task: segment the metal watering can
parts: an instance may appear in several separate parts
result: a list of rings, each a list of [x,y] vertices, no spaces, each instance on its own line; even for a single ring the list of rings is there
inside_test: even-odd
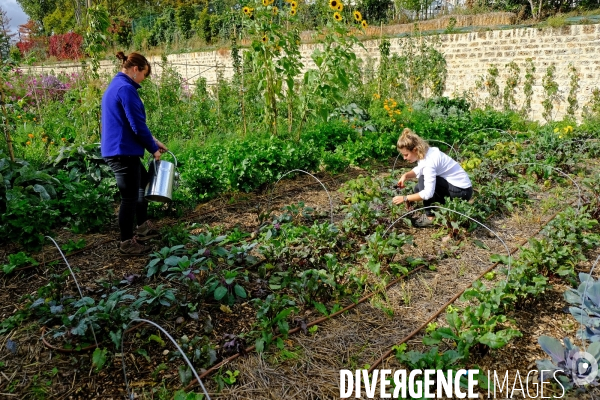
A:
[[[151,159],[149,165],[149,181],[145,190],[145,198],[150,201],[166,203],[171,201],[173,188],[176,184],[176,180],[180,176],[177,172],[176,174],[177,162],[176,158],[172,152],[168,151],[168,152],[173,158],[176,164],[163,160],[159,160]]]

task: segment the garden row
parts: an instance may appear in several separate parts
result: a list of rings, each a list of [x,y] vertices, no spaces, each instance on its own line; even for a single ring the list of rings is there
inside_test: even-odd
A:
[[[215,142],[201,148],[182,149],[177,155],[182,179],[180,188],[175,192],[174,207],[181,213],[194,207],[198,202],[210,199],[224,192],[264,189],[290,170],[299,169],[311,172],[326,171],[337,174],[349,167],[386,159],[396,154],[395,145],[398,133],[390,126],[381,128],[382,132],[352,128],[349,123],[331,121],[308,129],[296,141],[273,136],[260,136],[238,141]],[[18,160],[12,163],[5,155],[0,164],[4,185],[0,190],[0,210],[3,216],[0,222],[0,239],[13,240],[26,247],[39,248],[44,236],[57,227],[67,226],[76,233],[98,231],[112,219],[112,204],[116,190],[113,176],[99,154],[99,150],[95,144],[83,145],[71,144],[61,148],[56,156],[41,164]],[[470,112],[466,109],[456,116],[451,100],[442,98],[425,103],[422,109],[409,111],[406,105],[404,122],[420,128],[426,137],[452,142],[464,131],[476,130],[486,126],[497,129],[504,129],[510,125],[511,114],[477,110]],[[52,147],[51,139],[42,135],[43,147]],[[31,141],[39,140],[37,134],[30,133]],[[28,141],[24,147],[35,146]],[[39,129],[49,129],[42,124]]]
[[[288,205],[282,215],[271,215],[261,226],[255,239],[238,229],[226,233],[217,228],[203,228],[201,233],[190,234],[199,227],[171,229],[165,248],[152,255],[146,269],[146,277],[140,281],[133,276],[120,282],[108,283],[99,298],[86,297],[78,300],[64,291],[67,273],[55,273],[50,283],[28,298],[25,307],[2,323],[2,332],[6,333],[28,319],[51,328],[55,343],[79,349],[93,343],[94,335],[100,344],[95,361],[100,368],[109,355],[107,342],[111,340],[116,347],[130,318],[145,317],[160,321],[178,316],[195,319],[210,333],[210,317],[202,312],[211,304],[227,309],[251,298],[256,311],[256,320],[250,332],[228,332],[228,341],[217,346],[204,334],[179,339],[192,349],[188,355],[196,367],[207,367],[228,354],[240,351],[248,341],[254,341],[258,350],[263,350],[273,343],[282,346],[282,339],[304,310],[313,308],[326,315],[340,308],[342,304],[421,264],[427,265],[436,261],[398,257],[404,244],[411,244],[411,237],[401,233],[383,234],[385,228],[405,211],[389,206],[395,180],[364,176],[347,183],[343,191],[345,202],[337,211],[346,215],[340,224],[333,225],[301,205]],[[461,149],[465,161],[479,164],[470,171],[478,191],[474,205],[458,202],[447,203],[447,207],[483,221],[493,212],[504,212],[528,201],[528,191],[553,179],[565,180],[553,173],[553,168],[573,169],[572,161],[584,161],[581,143],[593,151],[592,142],[577,141],[587,136],[564,127],[571,137],[555,141],[559,135],[552,130],[522,134],[517,142],[509,141],[501,134],[474,132],[469,145]],[[454,362],[466,361],[470,348],[477,343],[495,348],[505,344],[517,331],[500,329],[505,320],[499,312],[530,295],[542,290],[547,282],[536,274],[545,271],[573,277],[572,263],[564,262],[579,256],[597,240],[583,232],[594,227],[589,219],[574,218],[571,214],[551,230],[569,238],[569,243],[535,242],[530,259],[535,261],[513,264],[510,276],[519,280],[489,292],[479,284],[467,295],[481,300],[481,306],[451,313],[455,331],[451,337],[445,330],[434,333],[431,340],[452,339],[461,345],[460,352],[450,357]],[[469,220],[450,211],[439,210],[438,222],[449,235],[459,238],[475,227]],[[515,181],[492,176],[514,163],[541,163],[509,167],[510,174],[528,172]],[[455,328],[459,318],[471,321]],[[157,285],[155,279],[162,275],[167,281]],[[190,378],[190,373],[183,371],[182,376]],[[575,242],[579,247],[568,247]]]

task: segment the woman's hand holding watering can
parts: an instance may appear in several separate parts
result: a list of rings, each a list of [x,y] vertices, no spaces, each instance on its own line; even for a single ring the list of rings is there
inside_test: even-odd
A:
[[[155,141],[159,149],[158,150],[158,151],[153,154],[155,160],[160,160],[161,154],[168,151],[167,147],[161,142],[158,139],[154,138]]]

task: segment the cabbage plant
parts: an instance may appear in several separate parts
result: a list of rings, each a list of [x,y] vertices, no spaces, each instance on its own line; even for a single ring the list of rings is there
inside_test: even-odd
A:
[[[600,342],[600,281],[596,280],[588,274],[580,273],[579,276],[581,283],[577,289],[568,289],[564,294],[565,300],[574,306],[569,307],[569,311],[582,326],[578,331],[578,337],[595,342]]]
[[[600,358],[600,342],[594,342],[586,349],[582,349],[572,344],[568,338],[563,339],[564,345],[558,340],[548,336],[543,335],[537,340],[544,351],[551,356],[551,360],[537,360],[536,364],[540,373],[540,379],[545,382],[551,378],[556,378],[566,391],[573,388],[588,385],[596,386],[600,384],[598,376],[598,361]]]

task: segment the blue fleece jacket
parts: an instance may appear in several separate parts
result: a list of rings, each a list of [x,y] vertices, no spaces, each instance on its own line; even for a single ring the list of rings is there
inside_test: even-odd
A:
[[[119,156],[144,156],[144,148],[152,154],[158,151],[158,147],[151,133],[146,124],[146,113],[142,102],[137,91],[141,86],[135,82],[124,73],[119,72],[110,83],[103,96],[101,105],[102,109],[101,122],[101,152],[103,157]]]

